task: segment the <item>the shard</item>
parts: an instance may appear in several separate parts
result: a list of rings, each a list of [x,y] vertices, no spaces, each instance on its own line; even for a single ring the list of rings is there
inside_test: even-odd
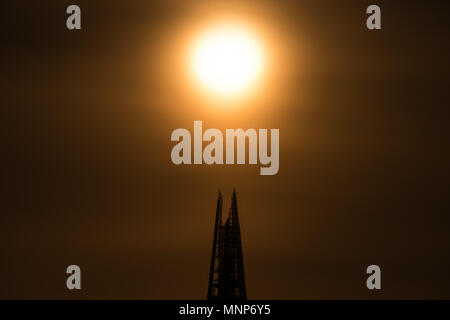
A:
[[[236,193],[234,189],[228,217],[224,223],[222,220],[222,206],[223,198],[221,192],[219,192],[217,204],[213,242],[209,281],[207,300],[247,300],[244,267],[240,229]]]

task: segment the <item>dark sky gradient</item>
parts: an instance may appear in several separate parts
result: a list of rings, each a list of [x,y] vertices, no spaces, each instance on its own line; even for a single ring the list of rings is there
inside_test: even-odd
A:
[[[0,298],[101,298],[202,299],[206,296],[216,199],[219,188],[224,191],[226,211],[235,185],[237,189],[249,299],[350,298],[450,298],[450,159],[449,144],[450,94],[448,1],[160,1],[53,1],[10,1],[1,5],[1,33],[0,68],[2,76],[1,137],[2,179],[0,225]],[[197,97],[180,68],[182,41],[177,42],[178,33],[204,18],[226,13],[256,21],[277,46],[278,60],[271,61],[274,74],[267,80],[267,96],[229,112]],[[192,131],[194,120],[203,120],[204,128],[280,128],[280,170],[277,176],[259,176],[259,166],[174,166],[170,159],[170,133],[179,126]],[[74,2],[82,8],[82,31],[70,32],[65,27],[65,8]],[[371,292],[365,288],[365,268],[372,263],[382,267],[382,291]],[[365,7],[377,3],[382,9],[382,31],[371,32],[365,28]],[[82,269],[82,290],[74,293],[65,288],[65,267],[77,263]]]

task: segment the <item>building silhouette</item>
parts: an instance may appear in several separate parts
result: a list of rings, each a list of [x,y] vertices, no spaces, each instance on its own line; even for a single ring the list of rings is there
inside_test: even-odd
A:
[[[228,300],[232,299],[243,300],[247,299],[246,291],[244,267],[241,238],[236,193],[234,188],[228,217],[224,223],[222,220],[222,205],[223,199],[222,194],[219,190],[217,205],[214,232],[212,251],[207,300]]]

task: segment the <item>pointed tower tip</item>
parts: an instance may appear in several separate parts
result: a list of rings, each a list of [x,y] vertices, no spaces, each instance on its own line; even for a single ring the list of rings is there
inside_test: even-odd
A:
[[[232,199],[232,203],[235,203],[237,200],[236,189],[237,188],[233,187]]]

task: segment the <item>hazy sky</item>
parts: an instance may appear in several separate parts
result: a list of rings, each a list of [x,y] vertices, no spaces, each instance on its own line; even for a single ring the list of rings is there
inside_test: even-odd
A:
[[[0,298],[103,298],[202,299],[206,297],[215,208],[219,188],[223,191],[226,214],[234,185],[237,191],[249,299],[352,298],[450,298],[449,135],[449,34],[447,1],[140,1],[76,1],[82,11],[82,30],[67,31],[65,8],[74,1],[11,1],[2,6],[1,42],[2,98],[1,118],[2,194],[0,221]],[[228,16],[250,23],[260,35],[272,56],[260,91],[225,108],[219,99],[204,96],[186,71],[186,50],[198,30]],[[171,132],[178,127],[193,130],[193,120],[202,120],[205,128],[280,128],[280,170],[276,176],[259,176],[259,165],[176,166],[170,161]],[[372,263],[382,266],[382,292],[369,292],[365,286],[365,268]],[[82,291],[73,293],[65,288],[66,266],[77,263],[82,269]],[[366,7],[377,2],[382,8],[382,31],[370,31],[365,28]]]

